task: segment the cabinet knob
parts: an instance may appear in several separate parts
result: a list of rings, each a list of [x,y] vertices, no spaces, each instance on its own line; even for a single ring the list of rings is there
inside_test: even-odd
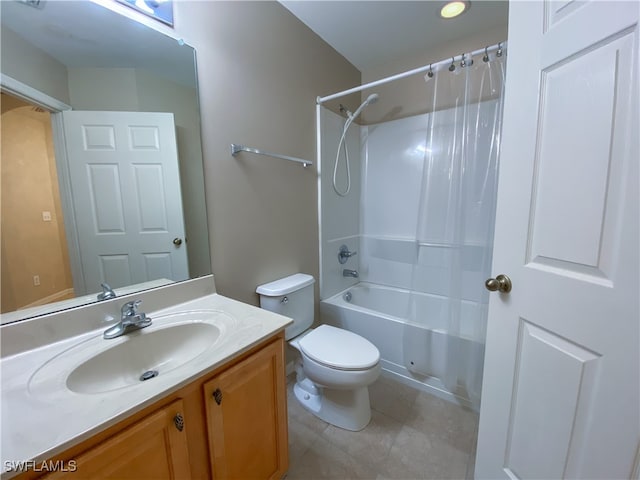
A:
[[[184,427],[184,419],[182,415],[183,414],[177,413],[174,417],[174,424],[178,431],[183,431]]]
[[[213,397],[218,405],[220,405],[222,400],[222,393],[220,389],[218,387],[213,393]]]

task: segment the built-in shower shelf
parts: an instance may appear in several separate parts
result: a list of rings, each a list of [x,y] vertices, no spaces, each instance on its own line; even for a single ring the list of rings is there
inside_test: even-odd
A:
[[[246,152],[273,157],[290,161],[301,163],[305,168],[310,165],[314,162],[303,159],[295,157],[283,155],[262,150],[237,144],[231,144],[231,155],[235,157],[239,152]]]

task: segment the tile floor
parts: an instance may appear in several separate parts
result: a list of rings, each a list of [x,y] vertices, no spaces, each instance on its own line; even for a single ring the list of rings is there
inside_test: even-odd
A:
[[[287,480],[330,479],[471,479],[477,434],[478,414],[423,392],[413,389],[388,377],[382,377],[369,387],[372,410],[372,420],[362,432],[350,432],[330,425],[314,416],[302,407],[294,396],[292,391],[293,383],[288,383],[289,446],[290,464]]]

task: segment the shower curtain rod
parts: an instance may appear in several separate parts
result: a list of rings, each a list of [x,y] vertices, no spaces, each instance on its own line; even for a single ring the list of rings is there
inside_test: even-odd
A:
[[[414,69],[397,74],[381,79],[356,87],[324,97],[317,96],[316,103],[320,105],[325,102],[367,89],[416,74],[425,72],[431,69],[436,68],[450,64],[457,56],[455,56],[450,59],[446,59]],[[505,42],[503,41],[491,46],[472,51],[470,54],[471,57],[484,53],[493,52],[504,46]],[[467,55],[466,51],[463,55]],[[462,58],[462,55],[458,55]]]

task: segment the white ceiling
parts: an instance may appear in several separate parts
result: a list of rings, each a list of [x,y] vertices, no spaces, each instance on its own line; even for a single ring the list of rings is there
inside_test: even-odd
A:
[[[195,86],[194,50],[186,45],[181,45],[174,39],[90,1],[60,0],[43,2],[40,8],[35,8],[22,2],[0,0],[0,19],[2,28],[9,28],[29,43],[48,54],[67,67],[102,67],[143,68],[183,85]]]
[[[411,1],[341,1],[310,0],[279,0],[281,4],[291,12],[361,71],[374,67],[405,56],[418,54],[431,47],[507,24],[508,1],[472,0],[469,10],[456,19],[444,20],[439,15],[439,9],[447,2],[433,0]]]

